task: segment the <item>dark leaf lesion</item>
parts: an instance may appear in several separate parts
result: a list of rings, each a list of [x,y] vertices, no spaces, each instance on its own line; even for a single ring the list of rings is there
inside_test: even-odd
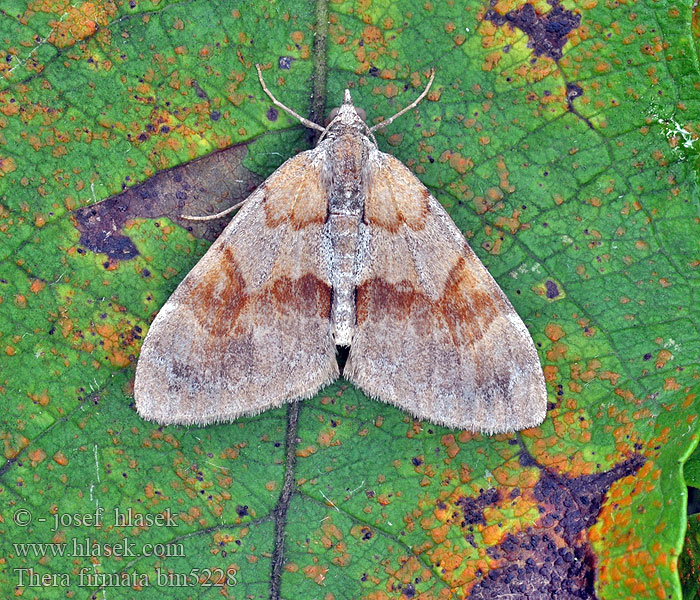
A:
[[[185,219],[182,215],[211,214],[245,200],[260,183],[262,178],[245,168],[242,163],[247,151],[247,145],[240,144],[158,173],[140,185],[126,188],[123,192],[96,204],[84,207],[75,211],[74,222],[81,235],[80,243],[93,252],[106,254],[112,260],[130,260],[139,255],[136,245],[122,229],[129,219],[167,217],[191,231],[195,236],[212,241],[217,238],[227,223],[227,218],[201,222]]]
[[[548,0],[552,7],[548,12],[541,14],[529,3],[522,6],[516,10],[510,11],[504,15],[497,12],[494,7],[496,2],[491,0],[491,8],[484,14],[484,19],[500,27],[506,24],[519,29],[529,37],[528,47],[532,48],[535,56],[546,56],[556,61],[562,59],[562,50],[568,40],[568,34],[580,26],[581,16],[562,7],[559,0]]]
[[[522,467],[538,467],[541,476],[530,493],[514,488],[507,494],[501,487],[482,491],[477,498],[463,497],[455,503],[462,510],[456,516],[468,542],[473,545],[475,527],[488,525],[483,511],[488,507],[497,506],[502,507],[517,501],[522,494],[531,493],[540,515],[536,522],[519,532],[506,534],[499,543],[486,549],[488,556],[499,566],[484,574],[471,589],[470,599],[510,597],[567,600],[595,600],[596,558],[587,536],[587,530],[596,523],[607,493],[614,482],[639,470],[645,462],[644,456],[634,455],[607,471],[595,474],[572,477],[556,473],[539,465],[523,446],[519,461]]]

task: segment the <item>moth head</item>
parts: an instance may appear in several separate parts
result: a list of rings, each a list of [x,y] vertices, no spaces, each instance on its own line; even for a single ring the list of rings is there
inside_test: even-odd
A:
[[[330,114],[328,120],[328,127],[335,123],[341,123],[345,125],[351,125],[366,121],[366,112],[361,108],[354,106],[350,92],[347,88],[344,94],[343,102],[341,106],[333,109]]]

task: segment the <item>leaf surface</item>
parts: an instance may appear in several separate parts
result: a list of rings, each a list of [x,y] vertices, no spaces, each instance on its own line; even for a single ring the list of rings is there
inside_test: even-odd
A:
[[[699,260],[697,163],[698,93],[697,29],[689,1],[657,6],[592,2],[335,3],[315,6],[290,0],[234,6],[227,2],[8,2],[0,6],[0,73],[0,391],[5,464],[0,469],[0,591],[44,598],[65,597],[67,589],[109,597],[202,597],[475,598],[681,598],[676,566],[686,528],[683,462],[697,444],[699,319],[696,306]],[[438,72],[428,99],[378,135],[378,145],[406,163],[442,202],[529,327],[545,370],[551,407],[543,426],[514,435],[487,437],[419,423],[340,381],[303,403],[225,425],[202,428],[158,427],[136,416],[132,395],[134,366],[150,320],[205,250],[216,230],[183,223],[180,214],[214,212],[236,201],[291,155],[308,147],[308,133],[272,106],[257,82],[254,63],[265,63],[266,81],[277,97],[303,115],[315,111],[308,91],[327,81],[326,110],[339,103],[346,86],[374,124],[408,104],[420,93],[431,66]],[[160,522],[138,523],[138,515],[161,515]]]

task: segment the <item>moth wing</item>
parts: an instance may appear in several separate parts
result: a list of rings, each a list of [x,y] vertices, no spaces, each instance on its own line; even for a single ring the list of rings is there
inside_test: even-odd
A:
[[[208,251],[174,291],[153,322],[146,337],[137,366],[134,392],[137,411],[145,418],[164,424],[205,424],[255,414],[298,397],[309,397],[339,375],[330,326],[331,288],[328,271],[322,252],[322,229],[327,213],[327,201],[322,184],[324,151],[316,149],[294,156],[270,176],[250,197]]]
[[[395,405],[420,418],[456,428],[492,433],[512,431],[539,425],[545,417],[547,398],[543,374],[532,338],[507,298],[466,242],[458,228],[421,182],[398,159],[375,150],[368,167],[364,225],[360,235],[361,260],[357,271],[356,306],[357,324],[343,375],[373,397]]]

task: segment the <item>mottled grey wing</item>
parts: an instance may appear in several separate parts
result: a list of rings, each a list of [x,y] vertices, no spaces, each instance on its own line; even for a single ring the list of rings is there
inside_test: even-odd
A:
[[[326,218],[327,202],[321,182],[324,161],[319,148],[292,157],[252,194],[236,217],[177,288],[153,321],[141,351],[136,373],[135,392],[136,408],[142,417],[162,423],[199,424],[231,420],[256,413],[300,397],[308,397],[339,376],[330,326],[331,287],[326,265],[321,253],[322,228]]]
[[[392,156],[377,151],[370,162],[365,210],[364,259],[358,274],[356,297],[357,323],[344,375],[369,395],[395,405],[420,418],[453,427],[489,433],[506,432],[539,425],[545,417],[547,397],[542,369],[532,340],[522,320],[439,203],[404,165]]]

